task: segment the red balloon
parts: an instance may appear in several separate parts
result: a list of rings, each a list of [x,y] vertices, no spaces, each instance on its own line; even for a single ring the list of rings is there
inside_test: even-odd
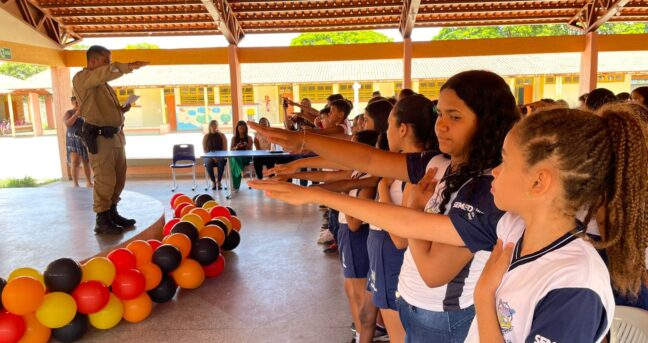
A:
[[[92,314],[97,312],[104,308],[108,304],[110,293],[107,287],[102,282],[94,280],[91,280],[80,284],[73,292],[72,295],[77,305],[77,311],[83,314]]]
[[[203,267],[206,276],[209,277],[216,277],[220,275],[223,271],[225,267],[225,260],[223,256],[224,255],[220,255],[217,260],[213,263],[209,265]]]
[[[145,291],[146,279],[142,273],[135,269],[122,271],[117,273],[112,284],[112,290],[115,295],[122,300],[128,300],[136,298]]]
[[[107,258],[112,261],[115,267],[117,272],[128,270],[136,268],[136,259],[134,254],[130,251],[124,248],[120,248],[112,251],[107,255]]]
[[[153,239],[147,241],[149,244],[153,249],[154,252],[160,245],[162,245],[161,241]]]
[[[174,201],[180,196],[185,195],[182,193],[177,193],[172,196],[170,200],[170,205],[172,209],[173,207]]]
[[[225,217],[229,220],[231,218],[231,214],[227,208],[222,206],[216,206],[211,209],[209,213],[212,218],[215,218],[221,216]]]
[[[181,212],[185,206],[191,205],[191,203],[187,203],[189,202],[185,203],[182,203],[177,206],[174,210],[174,218],[178,218],[181,217]]]
[[[181,220],[177,218],[173,218],[166,223],[163,230],[163,235],[166,236],[170,234],[170,232],[174,225],[180,221]]]
[[[0,343],[13,343],[17,342],[21,339],[24,334],[26,329],[26,325],[24,319],[20,316],[4,311],[0,312]]]

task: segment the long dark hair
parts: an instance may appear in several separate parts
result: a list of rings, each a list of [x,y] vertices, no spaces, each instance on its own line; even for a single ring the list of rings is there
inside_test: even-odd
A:
[[[238,121],[236,127],[234,134],[234,143],[237,144],[241,142],[248,142],[249,140],[248,127],[245,121]],[[245,127],[245,130],[244,137],[241,137],[238,131],[238,127],[239,127],[241,126]]]
[[[403,98],[396,103],[393,113],[397,124],[411,124],[413,129],[414,137],[418,143],[424,146],[426,150],[438,150],[438,140],[434,131],[434,124],[436,120],[436,115],[434,103],[423,95],[417,94]]]
[[[367,105],[365,109],[366,113],[370,116],[374,123],[374,130],[381,133],[386,131],[388,126],[388,117],[393,107],[391,103],[385,99],[381,100],[375,101]]]
[[[468,160],[445,179],[445,187],[442,193],[442,201],[439,212],[444,213],[451,196],[455,192],[471,178],[480,176],[501,163],[501,150],[505,136],[512,127],[520,118],[520,113],[509,86],[503,78],[492,72],[480,70],[473,70],[460,73],[453,76],[441,87],[441,91],[448,89],[454,90],[457,95],[477,116],[477,129],[470,142]]]
[[[648,106],[648,86],[643,86],[635,89],[631,92],[641,95],[643,97],[643,101],[642,105],[647,106]]]

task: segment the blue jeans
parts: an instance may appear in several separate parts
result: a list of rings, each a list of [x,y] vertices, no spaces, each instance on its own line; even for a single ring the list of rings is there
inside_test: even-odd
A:
[[[466,337],[472,321],[475,315],[474,305],[459,311],[438,312],[421,309],[407,303],[402,297],[397,297],[397,304],[400,318],[406,333],[405,339],[405,343],[439,342],[440,343],[463,343]]]
[[[216,161],[215,162],[213,158],[209,158],[205,160],[205,161],[207,172],[212,182],[215,183],[214,167],[216,166],[218,171],[218,182],[221,182],[225,166],[228,160],[224,158],[220,159],[216,159]]]

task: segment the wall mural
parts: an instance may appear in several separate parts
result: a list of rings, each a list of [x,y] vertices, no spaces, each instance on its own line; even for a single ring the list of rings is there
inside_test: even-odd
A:
[[[176,106],[176,111],[177,127],[178,131],[201,130],[202,125],[206,125],[212,120],[217,120],[220,125],[228,126],[232,126],[232,107],[228,105],[218,106],[208,106],[206,109],[205,106]],[[256,120],[257,115],[259,110],[257,105],[249,105],[243,107],[243,111],[247,116],[246,120]]]

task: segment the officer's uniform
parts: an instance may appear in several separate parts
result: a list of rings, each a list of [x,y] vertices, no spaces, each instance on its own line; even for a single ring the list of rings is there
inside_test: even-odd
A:
[[[116,92],[106,83],[132,71],[126,63],[112,63],[90,70],[85,68],[76,74],[73,79],[73,89],[80,106],[80,112],[87,124],[99,127],[110,127],[119,130],[113,137],[109,138],[99,135],[97,139],[97,154],[89,154],[90,163],[94,174],[94,202],[93,209],[97,214],[110,210],[112,205],[117,203],[120,199],[120,195],[124,187],[127,167],[125,153],[125,137],[122,130],[124,121],[124,117]]]

